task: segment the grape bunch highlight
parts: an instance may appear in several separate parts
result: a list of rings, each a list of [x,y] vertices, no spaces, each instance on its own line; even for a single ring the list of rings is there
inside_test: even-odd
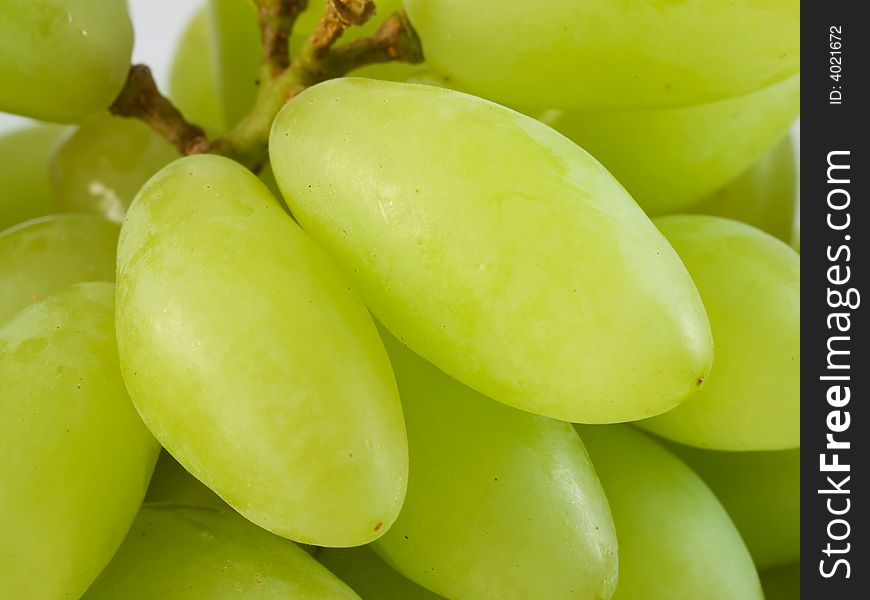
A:
[[[800,234],[792,126],[800,114],[799,5],[796,0],[651,2],[540,0],[205,0],[184,28],[164,91],[147,65],[130,65],[134,25],[122,0],[0,0],[0,110],[33,120],[0,138],[0,597],[24,600],[279,600],[798,600],[800,550]]]

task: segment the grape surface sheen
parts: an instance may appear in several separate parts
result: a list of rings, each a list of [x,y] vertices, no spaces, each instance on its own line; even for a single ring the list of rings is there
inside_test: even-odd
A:
[[[89,115],[108,108],[120,91],[127,77],[133,45],[133,30],[125,2],[116,0],[0,0],[0,110],[47,121],[66,123],[76,122]]]
[[[0,326],[0,465],[0,595],[11,600],[47,600],[79,598],[111,558],[122,541],[142,501],[160,447],[140,420],[127,394],[119,370],[113,323],[113,286],[109,283],[86,283],[69,287],[45,300],[27,307]]]
[[[477,600],[485,598],[509,598],[517,600],[609,598],[617,580],[617,545],[610,513],[603,491],[581,441],[571,425],[504,406],[485,397],[445,375],[384,332],[384,340],[394,366],[407,421],[411,466],[408,494],[400,516],[391,529],[373,547],[398,571],[426,588],[454,600]]]
[[[210,154],[183,158],[165,167],[144,186],[129,210],[119,242],[117,322],[121,364],[132,399],[155,436],[185,468],[253,522],[286,538],[322,546],[361,545],[382,535],[395,519],[405,493],[408,457],[403,420],[392,371],[372,319],[341,273],[299,228],[251,172],[229,159]]]
[[[345,269],[375,315],[404,343],[454,377],[494,399],[536,413],[576,422],[609,422],[636,419],[669,410],[696,391],[711,365],[712,345],[707,319],[695,288],[672,248],[614,179],[589,154],[538,121],[478,98],[429,86],[347,78],[312,86],[287,104],[273,124],[270,147],[273,170],[288,206],[307,232]]]
[[[209,508],[147,503],[143,506],[116,556],[81,600],[360,600],[354,592],[296,545],[260,529],[231,511]]]
[[[88,119],[66,137],[58,147],[51,161],[51,180],[59,209],[64,212],[90,212],[100,214],[113,221],[121,222],[129,205],[141,186],[159,169],[178,157],[177,150],[142,122],[136,119],[118,117],[102,114]]]
[[[605,0],[404,0],[405,8],[422,41],[427,61],[473,92],[509,105],[563,108],[567,107],[668,106],[695,104],[750,92],[784,79],[799,71],[799,3],[795,0],[694,0],[690,2],[667,0],[625,1]]]
[[[737,451],[780,450],[799,447],[800,440],[800,257],[791,247],[758,229],[730,219],[697,215],[677,215],[658,219],[656,223],[677,251],[697,284],[709,316],[715,345],[715,358],[709,380],[699,394],[672,411],[637,424],[657,434],[685,444],[712,449]]]
[[[587,446],[610,503],[619,544],[619,583],[611,600],[763,600],[760,583],[750,555],[729,516],[701,479],[673,455],[640,431],[626,425],[605,427],[577,427]]]

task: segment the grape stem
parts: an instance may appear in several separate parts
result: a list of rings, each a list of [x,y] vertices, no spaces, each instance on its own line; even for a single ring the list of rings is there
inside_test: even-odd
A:
[[[139,118],[177,148],[182,155],[196,154],[206,152],[209,148],[209,142],[202,128],[185,120],[180,111],[164,96],[160,93],[154,80],[150,68],[145,65],[139,64],[131,66],[124,88],[110,107],[110,113],[120,116]]]
[[[289,44],[289,37],[295,23],[300,14],[307,8],[308,0],[255,0],[258,13],[264,57],[263,58],[263,75],[268,78],[273,78],[285,70],[290,65]]]
[[[188,122],[166,97],[160,94],[148,68],[143,65],[133,65],[122,92],[109,109],[113,114],[141,119],[178,148],[183,155],[211,152],[232,158],[256,172],[264,166],[268,157],[267,144],[272,121],[285,103],[307,88],[323,81],[343,76],[356,69],[370,64],[395,61],[418,63],[424,60],[419,38],[402,10],[388,16],[373,36],[336,46],[337,42],[347,28],[364,24],[374,15],[375,5],[372,0],[328,0],[326,10],[317,27],[294,58],[289,56],[288,41],[295,21],[307,5],[307,0],[255,0],[258,10],[264,52],[259,91],[253,107],[227,135],[209,142],[201,128]]]

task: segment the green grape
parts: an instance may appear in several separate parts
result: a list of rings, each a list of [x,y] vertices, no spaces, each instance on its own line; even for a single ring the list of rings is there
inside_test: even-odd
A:
[[[113,281],[115,277],[115,258],[119,229],[117,225],[97,216],[85,215],[53,215],[25,222],[0,233],[0,324],[23,307],[71,284],[86,281]]]
[[[495,400],[536,413],[577,422],[607,422],[636,419],[667,411],[695,392],[711,365],[712,345],[706,316],[694,285],[671,247],[621,187],[591,156],[546,126],[510,110],[472,96],[433,87],[344,77],[314,86],[287,103],[274,122],[270,145],[271,164],[288,205],[302,226],[345,269],[375,315],[406,344],[452,376]]]
[[[212,68],[214,51],[210,40],[211,32],[209,13],[205,7],[195,13],[183,32],[171,66],[168,90],[169,95],[173,102],[187,119],[203,127],[211,137],[224,133],[228,128],[219,102],[217,76]]]
[[[51,180],[58,207],[65,212],[93,212],[120,223],[138,189],[160,168],[179,156],[177,150],[141,121],[104,114],[90,118],[63,140],[53,156],[51,166]]]
[[[213,508],[227,509],[228,507],[217,495],[191,475],[167,452],[163,451],[158,458],[145,499],[146,502],[154,502]]]
[[[81,600],[239,600],[360,600],[354,592],[296,545],[258,528],[230,511],[207,508],[148,503],[143,505],[119,551]]]
[[[789,246],[757,229],[730,219],[697,215],[680,215],[658,219],[656,223],[677,251],[697,285],[709,316],[715,345],[715,360],[706,385],[694,398],[668,413],[637,423],[642,427],[674,441],[705,448],[737,451],[790,449],[799,446],[800,420],[800,258]]]
[[[125,1],[108,0],[0,0],[0,110],[52,122],[71,123],[109,107],[122,88],[127,76],[133,45],[133,32]]]
[[[745,96],[702,105],[666,109],[542,111],[524,110],[564,134],[597,158],[619,181],[648,214],[655,215],[673,213],[684,209],[715,191],[749,167],[783,135],[799,113],[800,76],[795,77]]]
[[[506,407],[483,396],[445,375],[384,332],[384,340],[396,373],[408,429],[411,471],[408,492],[402,512],[393,527],[372,546],[392,567],[419,584],[452,600],[495,598],[530,599],[609,598],[617,581],[617,545],[607,501],[580,439],[569,424]]]
[[[217,97],[222,105],[224,120],[228,126],[232,126],[245,116],[253,105],[257,94],[263,52],[256,8],[251,0],[209,0],[208,9],[212,29],[211,46],[212,61],[217,87]]]
[[[160,447],[143,425],[129,400],[119,371],[112,317],[113,285],[106,282],[74,285],[20,311],[0,327],[0,461],[3,470],[0,479],[0,584],[4,598],[19,600],[45,600],[79,598],[111,558],[122,541],[142,500]]]
[[[39,124],[20,129],[0,136],[0,231],[27,220],[54,212],[55,204],[49,185],[48,161],[53,147],[64,128],[54,125]]]
[[[763,600],[757,573],[745,545],[725,510],[699,477],[669,452],[642,433],[626,425],[602,427],[578,427],[610,503],[619,543],[619,580],[613,600]]]
[[[724,187],[688,209],[692,213],[715,215],[739,220],[758,228],[784,241],[790,240],[795,215],[797,195],[797,172],[794,157],[794,148],[790,136],[786,135],[756,163]]]
[[[318,560],[332,572],[353,588],[356,593],[364,600],[438,600],[443,598],[414,583],[401,575],[391,568],[368,547],[359,547],[346,549],[321,549],[316,556]]]
[[[696,104],[747,93],[782,80],[799,71],[799,3],[795,0],[723,0],[632,2],[605,0],[517,0],[509,3],[498,0],[405,0],[404,5],[422,40],[427,61],[475,93],[511,105],[549,107],[645,107]]]
[[[182,158],[164,168],[143,187],[127,214],[118,249],[118,336],[122,370],[133,401],[156,438],[189,471],[235,509],[260,526],[293,540],[323,546],[355,546],[379,537],[392,524],[401,506],[407,478],[407,447],[400,404],[389,362],[368,312],[339,271],[286,214],[257,177],[233,161],[212,154]]]
[[[800,449],[769,452],[722,452],[696,449],[681,445],[673,444],[668,447],[698,474],[712,490],[728,512],[741,534],[759,570],[761,570],[800,560]]]
[[[799,562],[786,566],[762,572],[761,574],[761,582],[764,590],[765,600],[799,600],[800,596],[800,567]]]

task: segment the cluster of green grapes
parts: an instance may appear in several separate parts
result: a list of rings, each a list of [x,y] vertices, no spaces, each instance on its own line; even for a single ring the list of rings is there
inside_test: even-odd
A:
[[[587,1],[545,0],[378,0],[378,17],[344,33],[350,44],[374,33],[382,16],[404,8],[422,43],[425,64],[383,63],[310,87],[287,102],[272,123],[267,162],[257,174],[230,158],[208,153],[184,157],[142,122],[108,114],[129,70],[133,31],[123,0],[0,0],[0,109],[43,121],[0,138],[0,597],[20,600],[250,599],[483,600],[795,600],[799,594],[799,260],[793,149],[787,130],[799,113],[799,6],[796,0]],[[168,96],[212,137],[224,135],[256,105],[263,52],[257,10],[282,1],[208,0],[186,29],[175,59]],[[318,25],[324,5],[312,1],[288,39],[291,58]]]

